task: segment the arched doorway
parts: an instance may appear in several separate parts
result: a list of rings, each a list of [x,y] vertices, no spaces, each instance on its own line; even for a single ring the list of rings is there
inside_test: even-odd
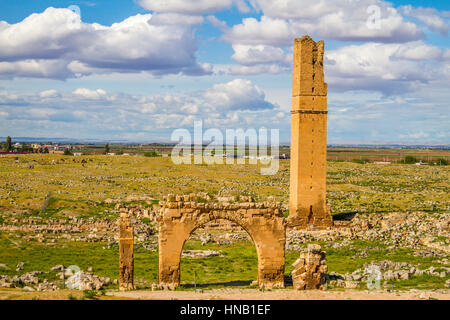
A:
[[[197,288],[209,288],[242,287],[255,286],[257,282],[258,272],[258,259],[256,247],[249,234],[242,228],[238,225],[228,220],[219,219],[210,222],[194,230],[184,244],[180,261],[180,286],[187,288],[193,288],[195,283]]]
[[[159,218],[159,284],[176,287],[180,285],[180,262],[182,250],[186,241],[194,231],[209,222],[219,219],[232,221],[243,228],[249,234],[255,245],[258,258],[258,284],[261,288],[263,284],[268,288],[275,287],[284,287],[285,246],[286,228],[286,222],[280,211],[278,203],[238,203],[234,204],[222,203],[198,203],[180,200],[167,202],[162,207]]]

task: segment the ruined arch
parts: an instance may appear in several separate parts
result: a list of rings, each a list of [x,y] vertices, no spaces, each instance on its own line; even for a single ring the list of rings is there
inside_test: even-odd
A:
[[[212,203],[199,203],[188,201],[183,201],[182,197],[177,197],[178,202],[173,198],[163,204],[158,218],[159,224],[159,283],[166,286],[175,287],[180,285],[180,265],[182,249],[186,241],[194,231],[211,221],[222,219],[231,221],[242,227],[250,236],[255,245],[258,258],[258,286],[262,286],[264,281],[264,287],[284,287],[285,246],[286,230],[286,222],[281,213],[278,203]]]

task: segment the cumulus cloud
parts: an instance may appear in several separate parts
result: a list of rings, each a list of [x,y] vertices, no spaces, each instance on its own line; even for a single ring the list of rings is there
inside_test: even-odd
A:
[[[248,44],[291,45],[292,40],[296,35],[309,34],[316,37],[346,41],[405,42],[420,39],[424,36],[420,28],[414,23],[406,21],[400,13],[394,8],[390,2],[374,0],[361,0],[357,1],[341,0],[255,0],[251,2],[258,8],[262,10],[264,14],[259,21],[253,18],[244,19],[242,24],[236,25],[225,34],[224,38],[230,42]],[[372,23],[372,19],[377,19],[376,24]]]
[[[249,80],[240,79],[236,79],[227,83],[214,85],[213,87],[205,92],[204,97],[208,104],[215,106],[216,110],[250,110],[269,109],[273,109],[274,105],[265,100],[265,93],[257,86]]]
[[[43,13],[33,14],[16,24],[11,25],[3,21],[0,24],[0,73],[1,77],[41,77],[63,79],[80,75],[100,72],[136,72],[147,71],[157,75],[182,73],[192,75],[207,74],[211,66],[199,64],[196,60],[197,43],[190,26],[202,22],[204,18],[192,16],[184,18],[176,14],[157,14],[154,21],[151,14],[131,16],[123,21],[110,26],[103,26],[96,23],[72,23],[80,16],[68,9],[57,9],[49,7]]]
[[[229,0],[140,0],[139,3],[142,7],[148,10],[159,12],[172,12],[188,14],[196,14],[217,12],[230,7],[233,1]]]
[[[84,128],[92,134],[94,128],[104,133],[112,132],[119,136],[125,132],[152,132],[192,125],[195,120],[199,120],[205,117],[205,125],[223,128],[227,126],[241,126],[247,121],[251,121],[253,126],[263,123],[265,119],[275,119],[273,123],[281,122],[280,108],[267,100],[264,92],[256,85],[248,80],[236,79],[226,83],[219,83],[204,91],[185,94],[172,94],[168,93],[149,96],[132,95],[123,93],[111,93],[102,89],[78,88],[70,92],[61,92],[54,89],[50,89],[34,94],[24,94],[20,95],[5,91],[0,92],[0,103],[1,117],[6,120],[0,124],[3,130],[12,129],[11,123],[20,124],[23,131],[32,132],[33,121],[38,121],[50,130],[59,127],[60,123],[70,124],[67,133],[80,132]],[[170,133],[165,139],[170,139]]]
[[[278,62],[282,61],[287,60],[284,51],[280,48],[264,45],[258,45],[254,46],[246,45],[235,44],[232,46],[235,52],[232,58],[242,65],[253,65],[257,64]],[[286,65],[290,62],[286,61]]]
[[[226,31],[223,37],[225,40],[234,44],[248,44],[258,45],[262,44],[276,46],[284,46],[291,45],[296,34],[292,26],[288,21],[282,19],[267,17],[269,16],[262,16],[260,20],[253,18],[247,18],[243,19],[241,24],[235,25]]]
[[[385,94],[391,94],[414,90],[419,86],[441,78],[448,78],[441,63],[444,53],[441,49],[419,41],[402,44],[367,43],[360,45],[353,45],[327,51],[325,64],[327,76],[326,80],[329,84],[329,88],[344,90],[370,90],[379,91]]]
[[[74,91],[73,92],[74,95],[87,99],[91,99],[96,100],[106,97],[106,92],[102,89],[92,90],[85,88],[79,88]]]
[[[449,31],[449,25],[440,15],[439,11],[433,8],[425,8],[421,7],[415,8],[410,5],[400,7],[401,12],[405,15],[415,18],[420,21],[424,23],[430,30],[437,32],[444,36],[447,36]]]
[[[54,89],[49,89],[51,90],[46,90],[39,93],[39,96],[42,98],[54,98],[59,96],[59,92],[58,91]]]
[[[188,25],[196,25],[201,24],[205,21],[202,16],[194,15],[188,15],[176,13],[168,12],[170,13],[154,13],[150,22],[151,24],[156,25],[181,25],[179,24]]]
[[[332,0],[254,0],[250,2],[255,10],[262,12],[261,18],[244,18],[241,23],[230,27],[224,27],[223,39],[231,44],[234,51],[232,58],[240,65],[228,67],[228,72],[234,75],[254,75],[262,73],[275,74],[291,70],[293,39],[305,34],[309,34],[314,38],[344,41],[370,42],[383,44],[398,43],[416,43],[425,36],[418,25],[405,19],[399,11],[390,2],[374,0]],[[422,56],[428,55],[428,59],[434,59],[441,54],[436,48],[422,47],[414,49],[408,47],[408,51],[398,52],[396,58],[418,60]]]

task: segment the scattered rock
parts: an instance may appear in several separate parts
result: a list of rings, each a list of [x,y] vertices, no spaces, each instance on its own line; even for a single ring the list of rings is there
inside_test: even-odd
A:
[[[208,257],[219,256],[223,253],[221,251],[205,250],[184,250],[182,253],[182,257],[201,258]]]
[[[20,271],[23,270],[24,264],[26,263],[22,262],[19,262],[16,267],[16,271]]]

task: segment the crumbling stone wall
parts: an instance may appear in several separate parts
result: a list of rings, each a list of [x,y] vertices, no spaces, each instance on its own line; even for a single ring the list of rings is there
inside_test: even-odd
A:
[[[129,290],[134,289],[134,232],[130,216],[125,209],[120,214],[120,219],[118,223],[119,229],[119,290]]]
[[[171,287],[180,286],[180,260],[183,247],[186,241],[194,231],[209,222],[219,219],[229,220],[237,224],[247,231],[255,244],[258,257],[258,283],[261,288],[263,281],[266,288],[275,287],[284,287],[285,248],[286,232],[286,225],[285,220],[280,210],[280,203],[272,202],[256,203],[252,202],[242,203],[197,203],[189,196],[175,196],[169,195],[162,204],[158,218],[159,224],[159,283],[164,286]]]
[[[299,39],[295,39],[294,50],[293,83],[293,90],[291,120],[291,149],[290,172],[290,205],[289,226],[296,227],[303,229],[310,227],[322,229],[331,227],[332,219],[326,201],[327,114],[327,85],[324,81],[323,61],[324,53],[324,41],[316,42],[307,35]]]
[[[326,281],[325,274],[328,270],[325,259],[325,252],[322,251],[319,245],[310,244],[306,252],[302,252],[299,258],[293,264],[294,269],[292,275],[293,286],[295,290],[326,289],[325,285]]]

